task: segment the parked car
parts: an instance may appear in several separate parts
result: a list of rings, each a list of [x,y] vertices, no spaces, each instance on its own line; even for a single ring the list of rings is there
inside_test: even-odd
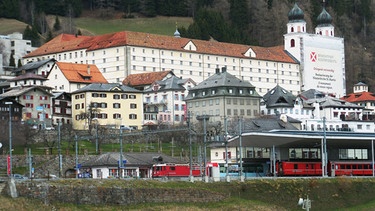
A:
[[[28,179],[28,178],[20,174],[13,174],[13,178],[19,180],[23,180]]]

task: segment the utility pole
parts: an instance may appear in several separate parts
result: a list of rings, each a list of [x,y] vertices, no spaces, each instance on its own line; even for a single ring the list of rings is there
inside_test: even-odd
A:
[[[120,154],[119,169],[119,178],[122,178],[123,162],[123,143],[122,138],[123,140],[122,135],[122,130],[120,127]]]
[[[239,151],[240,157],[239,155],[240,167],[240,181],[242,182],[244,181],[243,174],[243,170],[242,153],[242,118],[239,118]]]
[[[225,131],[225,153],[226,169],[226,181],[229,182],[230,182],[229,172],[228,155],[228,145],[227,147],[228,141],[228,131],[227,122],[227,118],[225,115],[224,119]]]
[[[193,166],[192,165],[192,145],[191,128],[191,113],[189,110],[188,115],[188,126],[189,142],[189,168],[190,166],[189,174],[190,182],[194,182],[194,179],[192,171]]]
[[[12,177],[12,116],[11,107],[12,109],[11,105],[14,103],[12,102],[5,102],[6,105],[9,105],[9,162],[8,166],[9,164],[8,173],[9,177]]]
[[[58,122],[58,151],[59,167],[59,178],[63,177],[62,176],[62,161],[61,146],[61,131],[60,122]]]
[[[79,170],[78,165],[78,138],[76,134],[75,137],[75,158],[76,156],[75,160],[76,176],[77,179],[78,177]]]

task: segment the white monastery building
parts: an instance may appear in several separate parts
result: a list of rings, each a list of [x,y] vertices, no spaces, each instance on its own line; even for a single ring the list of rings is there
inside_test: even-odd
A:
[[[327,20],[331,17],[324,9],[320,17],[321,21],[316,30],[316,34],[308,34],[306,30],[303,12],[296,4],[289,14],[289,20],[287,34],[285,34],[285,46],[263,47],[192,39],[180,37],[178,32],[173,36],[166,36],[137,32],[125,31],[95,36],[81,36],[66,34],[61,34],[39,48],[25,56],[23,63],[53,58],[60,62],[68,62],[80,64],[95,64],[109,83],[118,83],[131,74],[172,70],[177,77],[190,78],[198,84],[215,73],[216,68],[226,67],[227,72],[244,81],[249,81],[260,95],[264,95],[278,84],[296,96],[302,91],[314,88],[325,92],[334,93],[338,96],[345,96],[344,42],[342,38],[334,38],[333,27]]]

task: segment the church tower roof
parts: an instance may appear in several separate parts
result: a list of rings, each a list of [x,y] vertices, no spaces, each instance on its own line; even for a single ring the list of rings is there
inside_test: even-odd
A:
[[[304,21],[304,13],[301,8],[296,4],[298,3],[295,3],[292,9],[289,11],[288,16],[289,22],[299,22]]]
[[[332,20],[333,20],[331,15],[326,11],[325,7],[324,6],[322,11],[317,18],[317,25],[320,26],[325,26],[330,25],[332,24]]]

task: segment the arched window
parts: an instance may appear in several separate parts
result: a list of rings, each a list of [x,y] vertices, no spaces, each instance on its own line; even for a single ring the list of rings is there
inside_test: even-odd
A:
[[[294,32],[294,27],[291,27],[291,32]]]
[[[295,47],[295,40],[293,39],[291,39],[290,44],[291,47]]]

